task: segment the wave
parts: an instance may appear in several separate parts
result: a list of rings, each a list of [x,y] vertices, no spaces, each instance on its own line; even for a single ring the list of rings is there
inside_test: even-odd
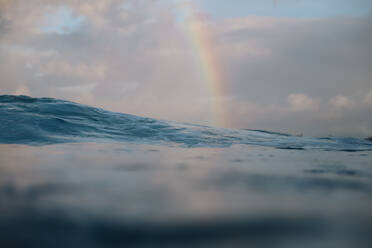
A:
[[[103,141],[149,143],[158,143],[170,145],[176,144],[187,147],[226,147],[236,144],[242,144],[255,145],[285,149],[318,149],[336,151],[365,151],[372,150],[372,142],[362,139],[346,137],[333,137],[321,138],[299,137],[287,134],[271,132],[262,130],[232,129],[220,128],[191,124],[185,124],[159,120],[132,115],[112,112],[68,101],[49,98],[34,98],[26,96],[0,95],[0,143],[11,144],[41,145],[72,142],[91,142]]]

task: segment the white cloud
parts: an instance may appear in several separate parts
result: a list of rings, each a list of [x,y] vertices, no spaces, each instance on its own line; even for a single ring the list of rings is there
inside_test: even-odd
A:
[[[365,96],[364,101],[367,105],[368,105],[372,107],[372,90]]]
[[[346,97],[341,95],[339,95],[330,99],[330,104],[337,108],[346,108],[350,109],[350,108],[354,107],[355,103],[353,101]]]
[[[305,111],[313,111],[318,109],[319,108],[319,104],[318,100],[315,100],[311,98],[304,94],[290,94],[287,99],[290,105],[292,111],[298,112]]]
[[[73,65],[66,61],[60,60],[52,60],[42,67],[42,69],[38,73],[44,76],[47,75],[60,75],[68,77],[87,78],[85,79],[99,80],[103,79],[105,76],[106,69],[105,65],[101,64],[87,64],[81,63]]]
[[[16,95],[31,95],[30,92],[29,88],[28,87],[24,85],[19,85],[21,86],[18,86],[16,90],[13,94]]]

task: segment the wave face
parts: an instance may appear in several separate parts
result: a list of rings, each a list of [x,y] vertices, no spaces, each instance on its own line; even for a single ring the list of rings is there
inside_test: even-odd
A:
[[[337,151],[363,151],[372,150],[372,143],[366,140],[354,138],[335,137],[319,138],[299,137],[286,134],[257,130],[248,130],[228,129],[189,124],[183,124],[147,118],[126,114],[112,112],[72,102],[50,98],[34,98],[26,96],[0,95],[0,143],[14,144],[42,145],[71,142],[88,142],[105,141],[147,143],[160,143],[170,145],[181,145],[187,147],[226,147],[235,144],[244,144],[264,146],[285,149],[319,149]]]

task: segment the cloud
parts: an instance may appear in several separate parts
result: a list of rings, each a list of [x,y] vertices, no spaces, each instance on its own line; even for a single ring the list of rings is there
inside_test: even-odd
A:
[[[24,85],[19,85],[21,86],[18,86],[16,90],[13,94],[16,95],[30,95],[30,91],[28,87]]]
[[[369,92],[366,96],[365,95],[364,101],[366,104],[372,107],[372,90],[370,91]]]
[[[43,75],[61,75],[69,77],[82,78],[93,80],[102,80],[105,76],[105,72],[106,70],[105,65],[89,65],[81,63],[74,65],[62,60],[53,60],[46,63],[39,73]]]
[[[341,95],[337,96],[336,96],[331,99],[330,100],[330,104],[336,107],[337,108],[351,108],[356,104],[353,101],[346,97]]]
[[[319,102],[311,98],[304,94],[290,94],[288,97],[288,101],[292,110],[296,112],[299,111],[313,111],[318,109],[319,107]]]

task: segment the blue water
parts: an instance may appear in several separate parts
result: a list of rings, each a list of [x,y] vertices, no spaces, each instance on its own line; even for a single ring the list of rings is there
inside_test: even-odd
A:
[[[257,130],[227,129],[189,124],[184,124],[147,118],[126,114],[112,112],[72,102],[50,98],[34,98],[26,96],[0,95],[0,143],[9,144],[18,144],[41,145],[72,142],[102,141],[108,142],[159,143],[169,145],[180,145],[186,147],[227,147],[233,144],[245,144],[279,148],[284,149],[318,149],[334,151],[363,151],[372,150],[372,142],[362,139],[346,137],[329,137],[321,138],[299,137],[293,135]]]

